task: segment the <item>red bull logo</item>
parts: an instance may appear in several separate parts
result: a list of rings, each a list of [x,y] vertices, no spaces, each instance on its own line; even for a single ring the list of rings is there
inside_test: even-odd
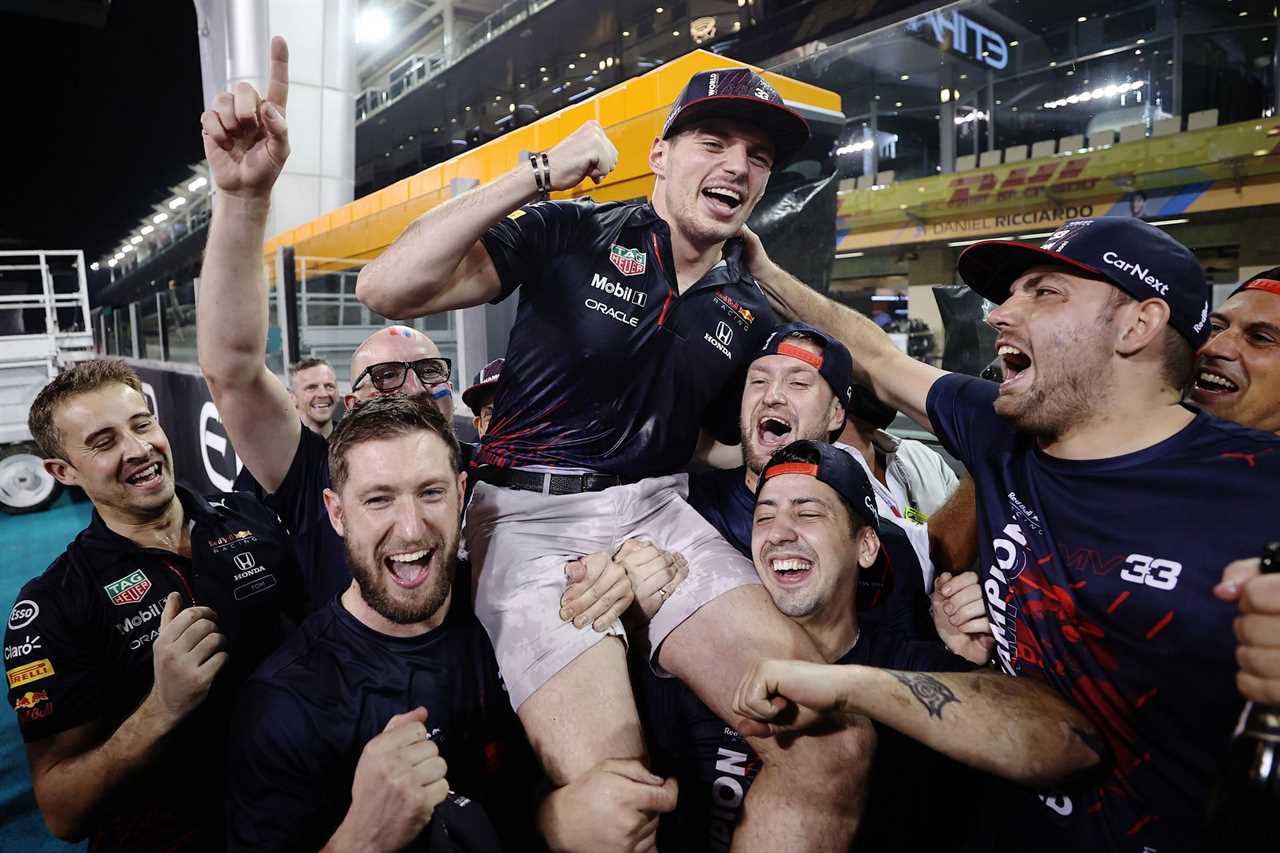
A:
[[[18,699],[14,706],[20,721],[29,722],[45,718],[51,715],[53,709],[53,705],[45,691],[28,691]]]
[[[738,314],[748,327],[755,320],[753,312],[739,303],[723,291],[716,291],[716,298],[735,313]]]
[[[48,700],[48,696],[46,691],[28,691],[18,698],[14,706],[15,710],[20,710],[34,708],[37,704]]]

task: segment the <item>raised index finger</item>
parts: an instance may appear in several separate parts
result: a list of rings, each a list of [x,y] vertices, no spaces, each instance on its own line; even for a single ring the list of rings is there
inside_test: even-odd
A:
[[[289,55],[287,43],[283,37],[276,36],[272,38],[270,53],[270,67],[269,78],[266,93],[266,100],[272,103],[283,111],[287,105],[289,82],[289,76],[288,67]]]

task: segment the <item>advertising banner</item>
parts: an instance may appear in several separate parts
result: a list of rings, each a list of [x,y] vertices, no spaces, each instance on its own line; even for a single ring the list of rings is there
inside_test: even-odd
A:
[[[1052,157],[891,184],[879,190],[854,190],[846,181],[838,200],[836,252],[887,246],[1050,232],[1070,218],[1097,216],[1133,216],[1150,220],[1216,210],[1280,203],[1280,125],[1275,118],[1059,154]]]

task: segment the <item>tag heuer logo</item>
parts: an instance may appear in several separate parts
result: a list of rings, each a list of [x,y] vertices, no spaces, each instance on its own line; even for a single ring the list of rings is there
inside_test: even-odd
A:
[[[103,587],[115,605],[126,605],[140,602],[151,588],[151,582],[142,571],[138,570],[129,575],[107,585]]]
[[[623,247],[614,243],[610,248],[610,260],[620,273],[626,276],[631,276],[643,274],[646,268],[646,255],[638,250]]]

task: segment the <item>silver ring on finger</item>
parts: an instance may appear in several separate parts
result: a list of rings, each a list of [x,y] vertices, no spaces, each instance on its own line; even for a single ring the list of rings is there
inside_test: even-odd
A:
[[[659,588],[655,593],[661,600],[665,601],[669,597],[670,593],[664,588]]]

